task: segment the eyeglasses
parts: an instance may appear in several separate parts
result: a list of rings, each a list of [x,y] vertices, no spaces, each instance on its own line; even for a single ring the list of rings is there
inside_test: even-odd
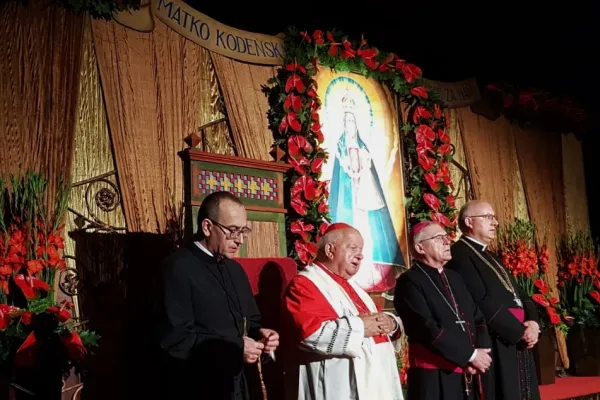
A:
[[[246,227],[238,228],[240,227],[229,227],[225,226],[214,220],[210,218],[206,218],[209,220],[215,225],[220,228],[225,235],[227,240],[233,240],[237,239],[241,236],[243,239],[247,239],[251,232],[252,232],[250,228]]]
[[[443,244],[451,242],[451,237],[447,234],[441,234],[432,237],[420,240],[418,243],[420,243],[431,240],[435,241],[435,242]]]
[[[482,218],[486,219],[490,221],[495,221],[497,220],[495,215],[493,214],[485,214],[481,215],[474,215],[468,216],[466,217],[475,218]]]

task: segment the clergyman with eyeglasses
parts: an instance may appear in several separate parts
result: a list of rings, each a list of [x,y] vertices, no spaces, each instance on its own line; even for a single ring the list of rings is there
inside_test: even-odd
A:
[[[428,221],[415,224],[410,233],[410,238],[413,261],[412,267],[397,279],[394,297],[394,306],[403,323],[408,340],[409,368],[407,376],[407,400],[481,400],[489,398],[481,383],[481,375],[487,371],[492,363],[490,341],[483,315],[474,302],[461,276],[454,271],[445,270],[445,266],[451,258],[450,245],[452,241],[447,232],[437,222]]]
[[[502,264],[501,260],[489,251],[488,246],[496,237],[498,222],[493,208],[488,202],[479,200],[466,203],[460,210],[458,221],[462,236],[451,248],[452,259],[446,267],[461,274],[474,300],[485,316],[492,341],[492,357],[494,361],[491,368],[484,377],[484,385],[486,389],[486,400],[539,400],[540,396],[534,359],[531,350],[538,341],[540,331],[538,314],[535,305],[527,295],[521,291],[514,278]]]
[[[188,246],[175,251],[163,261],[164,281],[164,319],[160,333],[160,346],[166,354],[165,359],[169,393],[166,398],[174,399],[197,398],[209,398],[213,400],[249,400],[249,392],[243,365],[256,363],[262,355],[271,354],[279,344],[278,332],[261,327],[261,317],[247,276],[241,266],[232,259],[251,232],[247,225],[246,209],[238,198],[229,192],[214,192],[204,199],[198,213],[198,227],[196,241]]]

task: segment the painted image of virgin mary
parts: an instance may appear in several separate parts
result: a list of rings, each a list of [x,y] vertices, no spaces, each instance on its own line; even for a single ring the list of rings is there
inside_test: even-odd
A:
[[[359,133],[355,113],[345,110],[343,117],[343,131],[337,143],[330,185],[329,207],[333,222],[344,222],[352,225],[359,230],[364,239],[365,245],[363,252],[365,258],[357,275],[357,284],[370,292],[384,292],[394,287],[396,277],[395,268],[404,265],[404,261],[390,214],[386,202],[381,183],[370,152]]]

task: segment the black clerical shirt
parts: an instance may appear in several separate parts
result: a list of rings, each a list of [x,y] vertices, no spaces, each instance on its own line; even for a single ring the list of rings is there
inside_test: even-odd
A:
[[[478,389],[477,381],[466,382],[463,372],[473,358],[476,348],[488,348],[490,343],[483,316],[476,306],[459,274],[452,271],[445,271],[443,276],[439,270],[416,261],[412,267],[398,278],[395,290],[394,305],[403,322],[408,339],[411,364],[408,374],[408,387],[407,400],[456,400],[473,399]]]
[[[173,398],[204,398],[213,400],[248,399],[248,389],[243,370],[244,329],[249,337],[260,340],[260,314],[252,293],[247,276],[240,265],[232,260],[219,260],[196,243],[176,251],[164,260],[164,320],[160,332],[160,344],[166,355],[168,381]]]
[[[539,400],[540,396],[537,381],[535,366],[531,351],[525,349],[522,339],[525,328],[513,312],[518,311],[523,312],[525,320],[539,321],[536,306],[526,294],[522,292],[512,276],[495,263],[501,263],[494,255],[486,251],[486,245],[466,237],[451,245],[452,258],[445,267],[450,270],[456,271],[461,275],[475,302],[485,317],[492,340],[493,360],[490,370],[485,374],[483,385],[486,391],[486,400]],[[515,301],[515,295],[508,290],[498,276],[506,274],[517,295],[522,306]]]

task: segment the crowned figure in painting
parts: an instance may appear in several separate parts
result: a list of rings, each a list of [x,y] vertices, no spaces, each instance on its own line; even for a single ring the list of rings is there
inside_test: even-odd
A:
[[[359,133],[356,115],[356,101],[347,93],[342,99],[343,117],[343,130],[335,147],[335,156],[330,184],[329,207],[332,221],[346,223],[356,227],[365,239],[365,272],[356,281],[362,288],[370,292],[384,292],[395,286],[396,274],[391,270],[404,265],[404,261],[379,177],[371,153]]]

